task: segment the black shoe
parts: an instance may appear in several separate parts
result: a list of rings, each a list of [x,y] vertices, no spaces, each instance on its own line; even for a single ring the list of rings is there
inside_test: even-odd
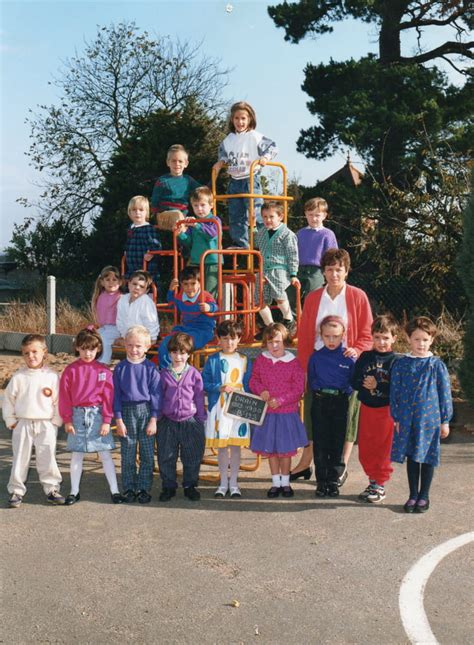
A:
[[[78,493],[77,495],[71,494],[70,494],[66,497],[65,504],[66,505],[72,505],[80,501],[80,494]]]
[[[145,504],[150,502],[152,498],[150,494],[146,491],[144,490],[140,490],[137,496],[138,502],[141,504]]]
[[[126,503],[134,503],[136,500],[137,495],[136,494],[133,490],[129,489],[123,493],[123,502]]]
[[[171,500],[176,494],[176,489],[174,488],[167,488],[165,486],[159,496],[159,501],[162,502],[167,502]]]
[[[424,513],[428,511],[430,506],[430,504],[429,500],[425,499],[418,499],[414,511],[417,513]]]
[[[409,514],[414,513],[416,506],[416,499],[410,497],[404,505],[404,511]]]
[[[201,496],[199,491],[193,486],[188,487],[184,488],[184,495],[191,501],[199,501]]]
[[[294,496],[294,492],[291,486],[283,486],[281,490],[281,493],[282,497],[289,498],[293,497]]]
[[[322,482],[321,482],[317,484],[317,487],[315,492],[315,496],[318,497],[326,497],[327,495],[327,484]]]
[[[312,471],[311,467],[309,467],[305,469],[294,473],[290,471],[290,481],[295,481],[300,478],[304,478],[304,480],[309,480],[311,476],[312,472]]]
[[[339,496],[339,487],[337,482],[329,482],[327,486],[327,495],[330,497],[335,497]]]
[[[270,498],[275,498],[279,496],[280,495],[282,491],[281,487],[272,486],[267,492],[267,497]]]
[[[111,494],[111,499],[114,504],[121,504],[125,502],[125,498],[119,493],[113,493],[115,494]]]

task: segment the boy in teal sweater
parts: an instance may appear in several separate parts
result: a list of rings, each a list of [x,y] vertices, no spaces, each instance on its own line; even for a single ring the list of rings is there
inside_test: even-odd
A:
[[[186,248],[190,250],[189,266],[200,266],[200,260],[203,253],[208,250],[218,249],[218,226],[212,218],[217,219],[222,227],[220,220],[212,214],[213,198],[212,191],[207,187],[203,186],[195,189],[190,198],[191,205],[196,219],[210,219],[209,223],[205,222],[189,223],[186,219],[181,226],[178,238],[180,243]],[[208,254],[205,259],[204,289],[217,299],[218,289],[218,265],[219,259],[217,254]]]

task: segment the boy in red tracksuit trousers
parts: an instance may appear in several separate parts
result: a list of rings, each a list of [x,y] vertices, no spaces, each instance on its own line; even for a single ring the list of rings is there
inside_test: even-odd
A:
[[[393,471],[390,458],[394,426],[390,411],[389,402],[390,374],[392,366],[398,355],[393,352],[392,347],[396,339],[397,323],[391,315],[381,315],[374,320],[372,326],[373,349],[362,353],[356,363],[351,386],[358,391],[358,398],[361,402],[358,434],[359,460],[369,479],[369,486],[359,495],[359,499],[372,503],[378,503],[385,498],[385,485]]]

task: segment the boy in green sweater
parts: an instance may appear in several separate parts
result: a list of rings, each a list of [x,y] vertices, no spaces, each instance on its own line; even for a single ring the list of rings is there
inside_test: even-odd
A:
[[[191,205],[196,219],[209,219],[209,222],[191,222],[183,220],[178,237],[181,244],[190,250],[190,256],[189,265],[199,267],[202,254],[208,250],[218,249],[218,226],[215,220],[222,226],[219,218],[214,216],[212,212],[213,200],[212,191],[207,187],[203,186],[195,189],[190,198]],[[217,254],[208,254],[205,259],[205,266],[204,287],[216,300],[218,293],[218,264],[219,260]]]

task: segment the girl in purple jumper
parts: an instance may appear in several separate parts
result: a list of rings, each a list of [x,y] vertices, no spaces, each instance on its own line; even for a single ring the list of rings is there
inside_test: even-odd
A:
[[[190,501],[197,501],[201,498],[197,486],[200,466],[204,453],[205,441],[204,423],[206,419],[203,382],[200,372],[195,368],[189,365],[188,360],[194,348],[192,337],[184,332],[178,332],[171,337],[167,348],[172,362],[170,366],[162,369],[160,373],[162,394],[161,405],[161,415],[158,422],[157,443],[159,468],[162,481],[162,491],[158,500],[168,502],[176,493],[177,484],[176,477],[176,463],[179,455],[183,465],[183,480],[184,494]]]
[[[267,493],[268,498],[274,498],[279,496],[292,497],[294,493],[289,483],[291,457],[295,455],[299,447],[306,446],[308,442],[305,428],[298,414],[298,404],[304,392],[305,384],[305,374],[296,357],[285,349],[285,342],[288,338],[288,331],[282,323],[274,323],[264,328],[262,346],[267,349],[255,360],[250,381],[250,390],[268,402],[267,412],[263,425],[254,427],[250,447],[253,452],[268,457],[272,476],[272,486]]]
[[[105,266],[99,275],[96,281],[92,298],[91,308],[95,323],[99,325],[98,333],[101,335],[103,350],[98,360],[102,363],[106,364],[110,364],[112,356],[112,346],[114,341],[121,336],[116,326],[117,310],[117,305],[121,295],[120,289],[122,282],[119,269],[114,266]]]

